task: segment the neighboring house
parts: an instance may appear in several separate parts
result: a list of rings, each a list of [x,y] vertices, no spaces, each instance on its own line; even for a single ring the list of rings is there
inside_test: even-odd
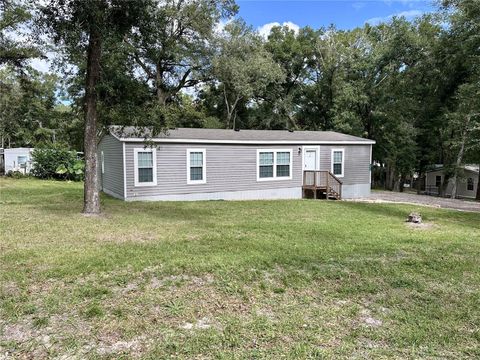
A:
[[[462,175],[457,178],[457,196],[467,198],[475,198],[478,185],[479,166],[467,165],[463,167]],[[439,167],[426,172],[425,185],[425,193],[432,195],[439,195],[441,186],[444,180],[444,173],[443,168]],[[453,184],[451,178],[445,190],[445,196],[450,196],[452,191]]]
[[[4,175],[5,173],[5,164],[4,153],[4,149],[2,148],[0,148],[0,175]]]
[[[102,138],[98,148],[99,170],[99,182],[102,190],[109,195],[126,200],[163,200],[268,199],[300,198],[306,196],[344,198],[366,197],[370,194],[370,167],[372,146],[375,141],[334,132],[263,130],[233,130],[186,128],[174,129],[150,139],[148,145],[135,128],[110,127],[110,133]]]
[[[3,159],[4,173],[7,173],[11,171],[17,171],[21,172],[25,174],[30,172],[32,165],[32,154],[33,148],[7,148],[3,150]]]

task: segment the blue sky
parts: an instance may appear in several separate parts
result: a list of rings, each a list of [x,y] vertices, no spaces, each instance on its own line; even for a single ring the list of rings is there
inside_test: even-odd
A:
[[[409,20],[436,9],[435,0],[235,0],[240,8],[238,15],[255,28],[264,36],[268,36],[272,26],[285,24],[294,30],[307,25],[315,29],[333,24],[340,29],[351,29],[369,22],[373,25],[390,19],[394,16],[404,16]],[[51,61],[55,54],[49,54],[49,60],[35,58],[32,62],[32,66],[40,71],[48,71]],[[222,20],[221,25],[226,24]]]
[[[308,25],[314,28],[325,27],[334,23],[339,29],[350,29],[360,26],[367,22],[374,24],[387,20],[396,15],[403,15],[410,20],[424,13],[433,11],[436,7],[433,0],[313,0],[236,0],[240,8],[239,14],[247,23],[258,29],[263,27],[267,32],[271,23],[288,23],[293,27],[297,26],[302,27]]]

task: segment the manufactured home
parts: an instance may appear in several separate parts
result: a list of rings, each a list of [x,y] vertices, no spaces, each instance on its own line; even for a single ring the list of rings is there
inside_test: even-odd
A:
[[[32,167],[32,154],[33,148],[4,148],[3,153],[2,159],[0,162],[2,164],[2,168],[1,172],[5,174],[9,172],[20,172],[25,174],[29,173]]]
[[[107,194],[127,201],[138,200],[213,200],[286,199],[307,197],[333,199],[367,197],[370,193],[371,174],[370,170],[372,147],[375,141],[334,132],[312,131],[253,130],[235,130],[188,128],[172,129],[153,137],[138,136],[138,128],[113,126],[101,140],[98,149],[100,188]]]
[[[464,198],[476,198],[477,187],[479,186],[478,180],[479,176],[479,166],[471,165],[464,165],[460,171],[460,175],[457,179],[457,197]],[[444,181],[445,177],[444,169],[440,166],[436,166],[435,169],[426,172],[425,183],[425,190],[426,194],[439,196],[440,192],[440,189]],[[452,179],[449,180],[445,192],[445,196],[451,196],[453,185]]]

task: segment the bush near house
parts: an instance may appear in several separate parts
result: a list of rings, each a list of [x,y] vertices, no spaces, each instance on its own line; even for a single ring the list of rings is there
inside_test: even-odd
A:
[[[78,158],[77,153],[68,149],[62,145],[52,145],[52,146],[35,149],[32,154],[33,165],[32,174],[36,177],[44,179],[77,180],[83,180],[84,161]]]

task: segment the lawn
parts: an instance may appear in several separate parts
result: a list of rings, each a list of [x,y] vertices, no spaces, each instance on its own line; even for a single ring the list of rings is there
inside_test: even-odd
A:
[[[51,181],[0,179],[1,228],[0,251],[0,358],[101,358],[260,359],[353,358],[480,358],[480,213],[469,213],[410,205],[374,204],[311,200],[223,202],[146,202],[126,203],[106,196],[102,197],[103,216],[96,218],[82,216],[82,184]],[[404,221],[410,211],[420,211],[428,225],[421,228],[408,227]]]

